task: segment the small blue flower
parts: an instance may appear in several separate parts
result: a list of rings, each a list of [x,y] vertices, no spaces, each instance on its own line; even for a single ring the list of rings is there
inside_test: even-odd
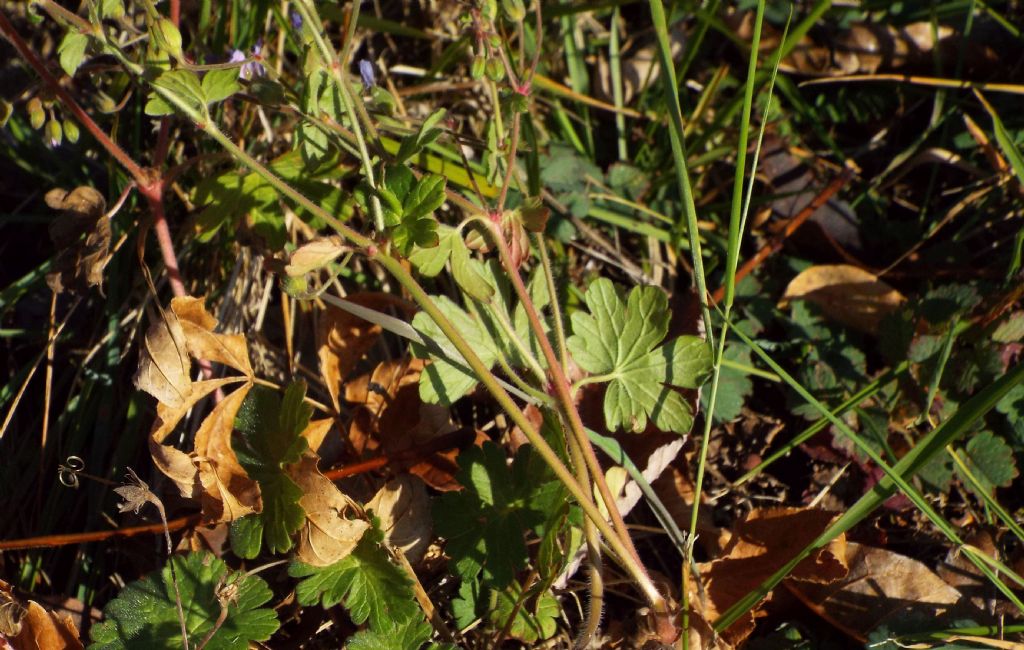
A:
[[[290,18],[291,24],[295,30],[300,30],[303,25],[303,19],[300,13],[294,10],[290,11]]]
[[[361,59],[358,64],[361,77],[364,88],[368,90],[370,88],[376,85],[375,75],[373,65],[368,59]]]

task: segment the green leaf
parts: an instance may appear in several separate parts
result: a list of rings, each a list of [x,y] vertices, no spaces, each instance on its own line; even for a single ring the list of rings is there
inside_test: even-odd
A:
[[[201,114],[204,112],[206,103],[205,93],[195,73],[188,70],[179,69],[162,73],[157,79],[153,81],[153,85],[175,95],[189,105],[192,110]],[[155,90],[146,105],[145,110],[148,115],[155,116],[165,115],[173,113],[176,109]]]
[[[479,380],[464,363],[461,356],[429,315],[424,312],[418,312],[411,323],[420,334],[436,343],[444,353],[445,357],[440,356],[422,345],[413,344],[412,348],[417,357],[428,357],[433,361],[424,370],[420,377],[419,390],[421,399],[429,403],[438,403],[449,406],[475,387]],[[486,330],[471,316],[445,296],[436,296],[434,300],[438,308],[455,326],[486,366],[490,367],[497,361],[498,353],[494,342]],[[457,361],[458,365],[447,359]]]
[[[99,11],[101,19],[120,19],[124,14],[124,8],[122,0],[101,0],[99,4]]]
[[[753,384],[749,376],[741,370],[728,366],[723,366],[720,371],[717,396],[713,418],[715,422],[728,422],[739,416],[746,399],[753,391]],[[727,345],[723,355],[724,359],[746,366],[752,365],[750,351],[740,344]],[[710,391],[705,389],[701,394],[702,407],[707,411]]]
[[[662,349],[659,345],[667,333],[669,316],[666,295],[656,287],[636,287],[624,301],[621,291],[609,280],[601,278],[591,284],[583,298],[591,313],[575,312],[571,318],[573,334],[566,343],[576,362],[585,370],[609,382],[604,401],[604,413],[607,426],[611,431],[623,427],[635,432],[644,431],[649,416],[660,430],[684,433],[689,432],[693,418],[690,408],[680,394],[667,386],[694,387],[705,377],[710,367],[710,351],[700,351],[707,344],[694,337],[683,337]]]
[[[239,557],[245,559],[254,559],[259,554],[263,537],[263,519],[257,514],[249,514],[231,522],[229,536],[232,552]]]
[[[221,610],[217,597],[217,587],[226,583],[237,588],[237,601],[229,603],[227,615],[205,647],[210,650],[229,649],[245,650],[252,642],[268,640],[279,627],[275,611],[261,606],[272,598],[273,594],[263,579],[230,570],[224,562],[206,551],[170,558],[173,564],[189,637],[194,643],[202,639],[216,626]],[[182,648],[182,643],[175,591],[170,564],[162,569],[126,586],[104,609],[105,620],[91,628],[92,649],[142,648],[175,650]]]
[[[354,623],[359,624],[369,621],[372,628],[383,629],[392,622],[405,622],[417,618],[419,609],[413,593],[411,581],[401,569],[391,563],[386,552],[380,544],[384,535],[375,529],[364,535],[352,553],[334,564],[324,567],[316,567],[299,562],[292,563],[288,570],[290,576],[303,579],[296,585],[296,596],[301,605],[311,605],[319,602],[325,609],[343,602]]]
[[[305,513],[298,502],[304,494],[287,473],[285,466],[297,462],[307,447],[306,439],[299,434],[307,427],[312,408],[304,403],[305,385],[296,381],[287,388],[283,400],[279,399],[275,391],[258,386],[252,390],[239,411],[235,424],[237,430],[233,445],[240,463],[250,476],[259,483],[264,508],[259,516],[268,550],[273,553],[287,552],[292,546],[291,535],[305,523]]]
[[[345,646],[347,650],[416,650],[429,641],[432,635],[432,627],[423,619],[409,619],[402,621],[387,620],[382,628],[372,628],[361,631],[349,638]]]
[[[966,446],[965,453],[965,462],[968,468],[984,489],[991,495],[996,488],[1009,486],[1018,473],[1013,454],[1013,449],[1001,438],[988,431],[983,431],[971,437]]]
[[[441,129],[435,127],[445,118],[446,110],[442,108],[437,110],[425,119],[416,133],[403,138],[396,156],[398,163],[403,163],[417,154],[424,148],[438,139],[442,133]]]
[[[446,197],[445,192],[445,177],[435,174],[431,174],[423,177],[417,181],[403,201],[403,220],[420,219],[430,215],[444,203]]]
[[[457,242],[453,244],[451,253],[452,269],[453,278],[461,289],[469,296],[480,301],[487,301],[494,295],[494,287],[486,281],[480,262],[471,257],[469,250],[463,239],[459,237]]]
[[[234,170],[200,181],[192,201],[203,208],[196,221],[200,242],[210,241],[225,225],[229,227],[244,217],[272,249],[279,250],[287,240],[284,218],[280,208],[280,199],[272,186],[256,173],[247,173]],[[323,158],[314,166],[307,165],[300,151],[290,151],[271,161],[269,165],[272,171],[314,201],[343,220],[351,213],[351,205],[343,203],[343,196],[335,181],[346,174],[347,170],[334,156]],[[293,206],[299,216],[315,229],[322,225],[320,221],[300,206]]]
[[[527,554],[524,534],[544,523],[547,517],[547,508],[554,507],[554,501],[565,499],[564,488],[552,478],[547,468],[538,458],[530,445],[521,446],[510,469],[502,448],[488,441],[480,448],[471,448],[461,453],[458,460],[460,469],[457,478],[465,490],[443,494],[435,503],[434,514],[437,533],[447,539],[446,553],[453,559],[455,570],[464,582],[471,582],[482,572],[484,583],[502,589],[512,583],[515,573],[526,566]]]
[[[86,48],[89,40],[87,36],[77,31],[72,30],[65,34],[58,48],[60,64],[63,69],[68,75],[73,77],[77,69],[80,65],[84,57]]]
[[[430,248],[420,248],[411,253],[408,259],[422,276],[429,277],[436,277],[440,273],[451,256],[453,248],[457,241],[462,241],[457,229],[444,225],[438,225],[438,245]]]
[[[415,247],[430,248],[438,245],[437,221],[428,216],[423,218],[407,219],[391,230],[392,243],[402,255],[408,255]]]
[[[217,69],[207,72],[202,79],[202,88],[204,92],[207,103],[211,104],[224,100],[239,91],[241,87],[238,82],[239,72],[240,68],[228,68],[224,69]]]
[[[560,614],[560,608],[557,599],[546,589],[535,601],[530,597],[516,610],[521,596],[521,586],[514,582],[509,589],[497,592],[497,603],[488,616],[496,629],[504,629],[510,618],[509,635],[525,643],[530,644],[551,638],[557,632],[557,620]]]

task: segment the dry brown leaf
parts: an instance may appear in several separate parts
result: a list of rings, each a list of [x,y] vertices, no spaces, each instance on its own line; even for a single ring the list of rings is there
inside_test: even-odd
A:
[[[291,254],[289,262],[285,267],[286,274],[292,277],[301,276],[324,267],[348,249],[339,243],[337,239],[322,238],[308,243],[298,248]]]
[[[254,374],[249,360],[247,344],[244,335],[216,333],[212,331],[217,327],[217,320],[205,310],[204,299],[186,296],[173,298],[170,309],[177,316],[185,336],[188,352],[196,358],[224,364],[241,372],[248,378],[252,379]]]
[[[432,522],[429,499],[422,479],[404,474],[383,486],[365,507],[379,517],[386,543],[402,549],[410,563],[415,563],[422,558],[431,540]]]
[[[345,400],[362,405],[355,412],[348,431],[350,443],[360,452],[381,448],[394,463],[409,463],[408,471],[421,478],[433,488],[444,491],[461,489],[454,477],[458,470],[455,460],[459,454],[456,445],[457,430],[451,421],[449,409],[438,405],[426,404],[419,398],[418,381],[424,365],[423,360],[406,358],[386,361],[378,365],[370,376],[362,376],[346,384]]]
[[[340,309],[328,306],[319,322],[317,335],[320,370],[335,408],[340,410],[339,396],[342,383],[355,368],[357,363],[376,342],[382,331],[381,327]],[[395,304],[393,297],[388,294],[376,293],[358,293],[347,296],[346,300],[371,309],[382,311]]]
[[[26,608],[20,603],[9,593],[5,590],[0,590],[0,636],[6,636],[13,637],[19,634],[22,626],[22,621],[27,613]]]
[[[206,309],[201,298],[176,297],[161,322],[155,324],[147,335],[145,348],[136,377],[136,385],[157,397],[157,417],[149,442],[151,454],[157,467],[175,482],[184,497],[201,500],[204,516],[211,521],[230,521],[261,509],[262,504],[257,483],[249,478],[239,463],[231,445],[231,435],[236,414],[252,386],[254,375],[249,359],[246,341],[243,335],[216,333],[217,321]],[[244,384],[216,405],[203,421],[196,435],[193,452],[185,452],[163,443],[181,419],[201,399],[225,385],[240,382]],[[232,377],[191,383],[189,376],[189,355],[228,366],[242,373],[244,377]]]
[[[299,533],[297,556],[301,561],[314,566],[326,566],[341,560],[352,552],[370,525],[366,520],[348,519],[343,516],[350,507],[349,502],[333,482],[321,474],[317,466],[319,458],[315,454],[306,453],[298,463],[288,466],[288,473],[304,494],[299,502],[306,514],[306,521]]]
[[[54,266],[56,270],[47,275],[47,283],[54,292],[59,293],[66,289],[74,293],[83,293],[93,286],[102,287],[103,278],[102,273],[110,254],[111,232],[110,222],[105,216],[105,200],[102,194],[90,187],[82,186],[69,192],[63,189],[52,189],[46,195],[45,200],[48,206],[63,213],[49,225],[50,237],[59,251]]]
[[[728,608],[757,587],[818,536],[837,516],[833,513],[819,510],[792,508],[773,508],[753,511],[742,521],[733,526],[731,536],[725,545],[722,558],[700,565],[700,573],[704,582],[703,615],[710,620],[715,620]],[[787,579],[828,584],[845,576],[847,572],[845,546],[845,538],[840,536],[796,566]],[[754,610],[743,617],[722,633],[724,640],[737,646],[753,631],[755,618],[759,612]]]
[[[812,266],[799,274],[789,283],[779,304],[782,308],[792,300],[806,300],[819,306],[827,316],[846,325],[870,333],[876,333],[882,318],[896,309],[906,300],[901,293],[871,273],[855,266],[842,264]]]
[[[21,630],[19,634],[12,638],[13,645],[20,650],[49,650],[80,649],[84,647],[79,639],[79,634],[72,621],[70,616],[64,613],[56,613],[46,609],[35,601],[29,601],[25,615],[21,620]]]
[[[188,401],[192,390],[192,383],[190,375],[191,364],[184,333],[181,324],[173,312],[166,312],[166,318],[152,324],[144,337],[139,367],[133,379],[135,387],[150,394],[163,404],[173,408],[179,408]]]
[[[233,521],[247,514],[260,511],[263,507],[258,483],[250,478],[240,464],[231,444],[231,436],[234,426],[234,420],[252,385],[247,383],[221,400],[203,421],[195,437],[193,456],[198,467],[199,480],[203,488],[200,499],[203,507],[204,519],[211,522]]]
[[[909,617],[921,617],[933,621],[949,615],[966,599],[921,562],[886,550],[848,542],[844,556],[850,572],[844,578],[830,584],[815,584],[804,582],[787,582],[787,587],[809,606],[832,624],[855,638],[865,641],[869,633],[881,625]],[[965,611],[959,611],[956,616],[967,615]]]
[[[318,451],[326,436],[334,425],[334,420],[330,418],[317,420],[310,421],[306,428],[299,434],[307,440],[308,448],[315,453]]]

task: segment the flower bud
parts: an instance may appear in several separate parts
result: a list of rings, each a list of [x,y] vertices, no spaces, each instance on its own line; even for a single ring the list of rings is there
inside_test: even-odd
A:
[[[182,47],[182,38],[179,30],[168,18],[160,18],[157,23],[154,32],[163,48],[174,59],[180,60],[183,52]]]
[[[31,127],[37,130],[43,127],[46,120],[46,115],[42,103],[38,97],[34,97],[27,103],[27,109],[29,113]]]
[[[70,118],[63,119],[63,128],[64,134],[69,142],[73,144],[78,142],[80,134],[80,131],[76,123]]]
[[[53,148],[60,146],[63,138],[62,128],[60,122],[55,119],[51,119],[47,121],[45,129],[45,137],[49,145]]]

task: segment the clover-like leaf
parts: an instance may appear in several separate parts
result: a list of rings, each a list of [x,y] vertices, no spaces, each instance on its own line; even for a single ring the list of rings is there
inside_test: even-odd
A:
[[[293,383],[287,389],[282,400],[275,392],[261,387],[254,388],[239,411],[235,424],[237,430],[233,445],[240,463],[250,477],[259,483],[264,508],[258,515],[258,522],[246,523],[246,543],[242,547],[251,549],[254,544],[253,538],[264,538],[271,553],[285,552],[292,547],[291,535],[301,527],[305,520],[305,513],[299,502],[303,495],[302,491],[289,475],[285,466],[299,461],[308,441],[301,435],[309,421],[311,407],[304,403],[305,384]]]
[[[638,287],[633,289],[625,300],[620,289],[609,280],[601,278],[591,284],[583,297],[591,313],[577,312],[572,315],[573,335],[566,342],[577,364],[600,380],[609,382],[604,401],[604,413],[607,426],[612,430],[623,427],[635,432],[643,431],[649,417],[660,430],[686,433],[692,425],[693,414],[681,395],[668,386],[691,388],[698,386],[708,374],[711,364],[711,353],[706,343],[696,337],[682,336],[665,346],[659,346],[667,333],[669,316],[666,295],[656,287]]]
[[[273,594],[263,579],[240,572],[234,572],[221,560],[206,551],[171,558],[174,568],[173,575],[170,565],[126,586],[104,609],[105,620],[92,628],[93,649],[112,650],[121,648],[178,649],[182,647],[181,633],[174,582],[175,576],[189,636],[194,642],[203,639],[216,627],[216,631],[204,647],[208,649],[230,649],[245,650],[252,642],[268,640],[279,626],[275,611],[261,606],[272,598]],[[227,585],[235,595],[230,599],[218,598],[219,593]],[[227,616],[221,622],[221,601],[226,602]]]
[[[516,455],[511,468],[507,465],[505,453],[494,443],[485,443],[482,447],[468,449],[460,454],[458,480],[466,489],[444,494],[436,503],[434,514],[437,533],[447,539],[446,552],[454,561],[455,570],[465,582],[473,581],[481,571],[485,582],[499,588],[509,585],[517,571],[525,567],[527,559],[525,532],[544,523],[548,506],[554,509],[557,499],[564,499],[564,493],[529,445],[522,446]]]
[[[300,562],[294,562],[289,567],[289,576],[302,579],[296,586],[296,596],[301,605],[311,605],[319,602],[325,609],[342,602],[355,623],[361,624],[369,620],[372,629],[382,629],[392,622],[403,622],[415,618],[419,611],[410,580],[403,571],[392,563],[381,543],[384,534],[374,528],[364,535],[352,553],[334,564],[324,567],[316,567]]]

